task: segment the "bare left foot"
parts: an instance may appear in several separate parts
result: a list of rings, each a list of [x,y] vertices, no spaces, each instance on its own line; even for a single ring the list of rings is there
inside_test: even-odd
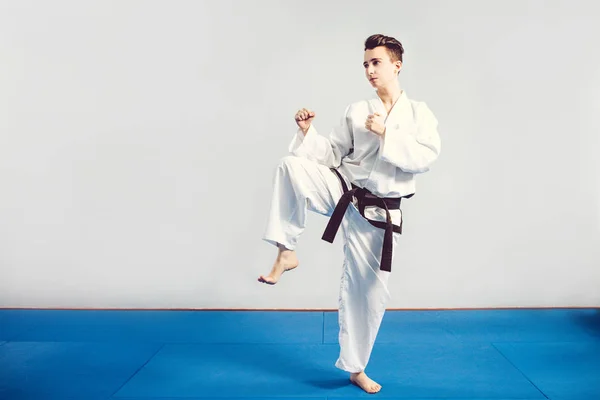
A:
[[[266,283],[272,285],[276,284],[281,276],[284,272],[289,271],[295,268],[299,265],[299,262],[295,251],[286,249],[286,248],[278,244],[279,250],[278,255],[275,261],[271,271],[269,275],[265,276],[261,275],[258,280],[259,282]]]
[[[380,391],[382,387],[376,382],[370,379],[364,372],[357,373],[352,373],[350,379],[351,382],[356,385],[362,389],[366,392],[371,394],[376,393]]]

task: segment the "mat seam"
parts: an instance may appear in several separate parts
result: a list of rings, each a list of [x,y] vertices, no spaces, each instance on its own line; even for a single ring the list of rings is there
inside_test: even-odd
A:
[[[110,398],[113,398],[124,386],[128,384],[131,379],[136,375],[166,346],[166,343],[162,343],[156,351],[138,368],[131,375],[123,384],[119,386],[119,388],[110,395]]]
[[[534,387],[547,399],[550,399],[537,385],[533,383],[525,373],[520,369],[492,342],[490,342],[490,344],[507,362],[512,366]]]
[[[323,312],[322,315],[322,340],[321,344],[324,344],[324,340],[325,324],[325,312]]]

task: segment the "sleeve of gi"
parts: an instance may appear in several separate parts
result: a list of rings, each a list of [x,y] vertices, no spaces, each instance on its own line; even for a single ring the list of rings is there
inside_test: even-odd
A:
[[[416,108],[416,132],[409,132],[402,126],[391,128],[387,128],[380,149],[379,155],[381,159],[394,165],[406,172],[415,174],[427,172],[432,164],[439,156],[441,149],[441,140],[437,130],[438,122],[435,116],[425,103],[421,102]]]
[[[300,128],[298,129],[289,146],[289,152],[294,155],[312,160],[331,168],[337,168],[341,163],[342,158],[348,154],[353,145],[351,127],[349,121],[349,106],[347,106],[339,124],[333,129],[327,138],[318,134],[312,123],[305,136]]]

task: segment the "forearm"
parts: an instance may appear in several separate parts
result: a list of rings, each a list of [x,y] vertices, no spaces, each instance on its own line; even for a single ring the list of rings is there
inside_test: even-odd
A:
[[[311,125],[308,129],[304,130],[299,128],[289,147],[290,153],[296,156],[306,158],[329,167],[337,167],[340,162],[335,163],[337,158],[332,145],[329,139],[318,134],[315,128]]]

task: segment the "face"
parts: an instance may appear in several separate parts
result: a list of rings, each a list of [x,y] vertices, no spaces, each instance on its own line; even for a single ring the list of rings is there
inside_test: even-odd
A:
[[[392,61],[388,52],[384,46],[380,46],[373,49],[365,51],[363,65],[365,69],[365,74],[372,86],[377,88],[386,87],[395,82],[402,65],[402,61]]]

